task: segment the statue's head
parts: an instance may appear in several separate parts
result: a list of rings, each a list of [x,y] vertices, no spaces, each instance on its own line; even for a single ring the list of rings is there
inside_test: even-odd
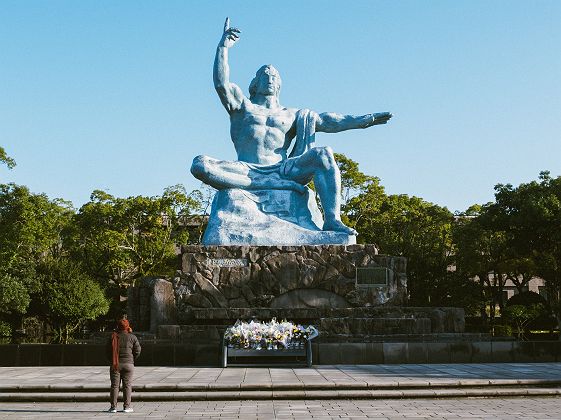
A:
[[[256,73],[256,75],[251,82],[249,87],[250,99],[254,97],[257,94],[262,94],[266,96],[271,95],[279,96],[282,81],[279,72],[271,65],[263,65]]]

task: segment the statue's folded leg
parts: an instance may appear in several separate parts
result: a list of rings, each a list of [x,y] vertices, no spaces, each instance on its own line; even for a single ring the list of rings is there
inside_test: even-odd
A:
[[[248,174],[248,168],[231,161],[224,161],[215,159],[204,155],[200,155],[194,158],[191,168],[191,172],[196,178],[209,185],[217,189],[234,188],[245,188],[251,184],[251,180]]]
[[[279,173],[280,164],[270,165],[259,167],[255,165],[239,161],[228,161],[218,160],[204,155],[200,155],[195,158],[191,167],[191,172],[196,178],[209,185],[217,189],[237,188],[249,190],[266,189],[288,189],[303,193],[307,191],[306,186],[297,182],[287,179],[282,178]]]

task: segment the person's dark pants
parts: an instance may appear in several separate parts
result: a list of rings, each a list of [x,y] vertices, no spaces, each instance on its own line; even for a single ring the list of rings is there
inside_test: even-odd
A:
[[[117,407],[117,402],[120,382],[122,381],[123,397],[124,408],[128,408],[131,404],[132,382],[134,370],[134,364],[119,364],[119,369],[115,372],[111,366],[110,369],[111,386],[110,397],[111,407]]]

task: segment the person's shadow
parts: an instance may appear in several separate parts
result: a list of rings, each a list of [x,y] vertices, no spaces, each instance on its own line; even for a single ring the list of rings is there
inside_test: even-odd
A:
[[[0,413],[94,413],[107,412],[107,414],[112,414],[104,410],[96,410],[92,409],[88,410],[72,409],[34,409],[30,408],[12,409],[6,409],[2,408],[4,409],[0,409]]]

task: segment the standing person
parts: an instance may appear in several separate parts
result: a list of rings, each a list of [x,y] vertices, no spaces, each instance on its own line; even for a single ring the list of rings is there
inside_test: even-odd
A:
[[[109,339],[106,346],[106,351],[107,359],[111,361],[110,374],[111,383],[110,400],[111,405],[108,411],[115,414],[116,410],[120,382],[122,381],[123,385],[123,411],[127,413],[133,412],[131,405],[132,382],[134,370],[134,362],[139,356],[141,351],[141,347],[137,338],[132,332],[132,330],[127,319],[122,319],[117,322],[117,327]]]

